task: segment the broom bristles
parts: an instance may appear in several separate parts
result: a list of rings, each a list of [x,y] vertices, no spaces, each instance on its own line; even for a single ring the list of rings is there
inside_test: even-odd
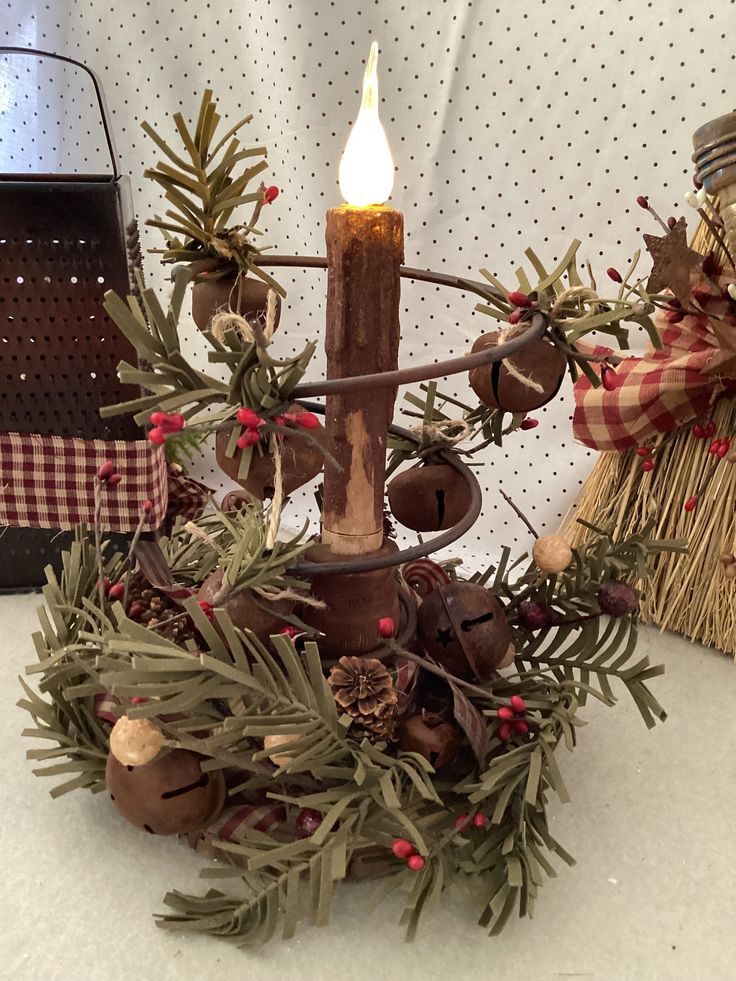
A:
[[[733,554],[736,531],[736,467],[725,459],[719,461],[714,475],[693,512],[685,512],[682,504],[695,494],[713,458],[708,452],[709,440],[694,439],[689,425],[673,438],[662,436],[653,441],[659,449],[656,468],[648,474],[642,470],[641,459],[634,452],[601,454],[563,525],[563,533],[572,546],[582,544],[591,533],[575,519],[580,518],[611,530],[616,538],[635,533],[652,515],[657,520],[653,536],[662,539],[685,538],[690,545],[687,553],[661,553],[655,557],[651,579],[642,585],[641,616],[643,620],[677,632],[736,656],[736,581],[725,578],[721,555]],[[718,433],[732,433],[736,424],[736,402],[721,399],[712,416]],[[702,253],[712,249],[717,262],[724,262],[725,256],[705,222],[701,222],[693,238],[693,248]]]

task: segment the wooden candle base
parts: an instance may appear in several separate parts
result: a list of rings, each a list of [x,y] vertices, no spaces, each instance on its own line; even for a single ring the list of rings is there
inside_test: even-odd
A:
[[[398,627],[400,614],[399,589],[395,567],[366,572],[315,576],[312,580],[312,595],[326,603],[326,608],[305,607],[300,615],[305,623],[323,632],[325,636],[319,639],[320,652],[328,659],[341,656],[366,654],[384,645],[385,641],[378,635],[377,624],[382,617],[391,617]],[[324,544],[316,546],[307,553],[307,558],[316,563],[336,562],[340,554]],[[385,542],[380,549],[366,557],[370,557],[397,552],[397,546],[392,542]]]

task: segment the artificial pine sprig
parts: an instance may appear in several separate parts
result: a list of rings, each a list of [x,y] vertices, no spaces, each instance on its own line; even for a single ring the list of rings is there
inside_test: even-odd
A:
[[[221,117],[210,89],[204,91],[194,131],[188,126],[181,113],[174,113],[173,120],[185,154],[180,155],[145,121],[142,128],[169,160],[144,171],[144,176],[160,185],[170,206],[163,216],[157,215],[145,223],[164,232],[167,246],[161,260],[166,263],[193,262],[208,259],[213,260],[206,273],[209,279],[249,272],[257,276],[283,296],[283,288],[254,261],[259,252],[251,236],[261,234],[256,227],[264,204],[270,203],[279,191],[261,185],[254,191],[247,191],[248,186],[267,168],[265,145],[242,148],[237,133],[254,118],[248,115],[229,128],[222,137],[216,139]],[[228,223],[239,206],[254,205],[249,222],[228,227]]]
[[[108,734],[94,714],[95,698],[106,693],[118,699],[129,718],[155,718],[170,743],[202,754],[205,769],[238,768],[242,774],[238,794],[267,794],[277,807],[307,809],[322,816],[315,833],[299,840],[278,824],[269,833],[242,824],[228,841],[212,840],[221,862],[212,875],[240,879],[246,897],[211,890],[202,898],[172,892],[165,898],[170,910],[158,923],[171,929],[213,933],[244,943],[261,943],[276,930],[291,937],[305,905],[315,923],[327,923],[334,885],[362,869],[388,877],[385,892],[406,886],[408,894],[404,924],[409,940],[415,936],[422,915],[452,883],[469,876],[483,897],[479,923],[495,935],[513,914],[530,915],[544,874],[554,874],[550,858],[573,861],[550,833],[546,812],[550,792],[569,800],[555,755],[561,744],[574,749],[580,709],[589,693],[613,706],[612,680],[624,683],[649,726],[665,715],[647,687],[661,669],[634,655],[635,618],[605,620],[598,615],[580,624],[557,624],[535,633],[515,627],[516,672],[480,685],[465,683],[418,656],[393,649],[444,678],[452,690],[462,687],[464,718],[472,714],[485,731],[483,754],[463,757],[465,770],[453,778],[435,776],[424,757],[353,739],[326,682],[317,646],[307,642],[301,655],[287,636],[272,638],[272,650],[234,628],[223,609],[214,612],[214,625],[192,598],[184,605],[200,636],[197,654],[126,618],[120,603],[101,616],[90,598],[96,566],[94,551],[81,533],[66,564],[63,588],[52,579],[44,594],[50,611],[37,644],[44,697],[28,691],[22,704],[37,722],[30,734],[53,738],[58,747],[33,758],[52,760],[47,775],[74,774],[58,791],[82,787],[101,790]],[[556,609],[587,609],[598,583],[610,576],[635,576],[652,549],[668,547],[666,543],[646,543],[642,534],[618,543],[604,532],[577,553],[574,569],[534,585]],[[202,537],[180,524],[162,549],[178,580],[195,583],[233,550],[240,576],[253,573],[239,542],[246,524],[258,533],[253,515],[239,519],[221,515],[205,520]],[[526,575],[508,584],[518,566],[505,555],[493,581],[501,596],[525,590]],[[289,760],[274,772],[262,739],[279,734],[291,736]],[[492,571],[474,578],[489,583]]]

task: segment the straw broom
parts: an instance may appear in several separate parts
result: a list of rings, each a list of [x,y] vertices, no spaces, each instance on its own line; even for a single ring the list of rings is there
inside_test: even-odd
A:
[[[721,556],[733,554],[736,535],[736,466],[725,459],[719,461],[706,491],[700,491],[696,511],[686,513],[682,504],[697,493],[705,473],[715,462],[709,451],[710,440],[694,439],[690,425],[673,434],[662,435],[655,440],[657,466],[649,473],[643,472],[641,458],[632,450],[622,453],[602,453],[563,525],[563,534],[571,545],[579,545],[592,534],[575,520],[580,518],[612,530],[616,538],[634,533],[652,515],[658,520],[654,538],[685,538],[690,545],[687,553],[660,553],[654,561],[652,577],[641,598],[641,618],[663,629],[670,629],[736,657],[736,580],[726,578]],[[736,400],[721,398],[713,413],[717,434],[731,434],[736,428]],[[712,248],[719,262],[723,259],[709,229],[701,221],[693,240],[693,248],[703,254]]]

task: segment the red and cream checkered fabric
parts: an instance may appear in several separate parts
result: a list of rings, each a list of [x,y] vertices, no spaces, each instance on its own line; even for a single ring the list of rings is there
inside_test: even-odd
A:
[[[179,467],[170,464],[168,470],[168,499],[167,516],[171,519],[180,516],[189,520],[195,520],[202,513],[214,491],[210,488],[181,471]]]
[[[663,346],[661,350],[650,350],[643,357],[627,358],[616,368],[618,384],[613,391],[593,387],[584,375],[574,385],[575,408],[573,416],[573,434],[577,440],[598,451],[621,451],[643,444],[660,434],[670,432],[693,419],[706,414],[716,396],[724,390],[723,380],[702,373],[718,348],[716,339],[705,317],[692,316],[674,325],[665,322],[660,327]],[[612,353],[606,349],[598,348],[595,353]]]
[[[139,521],[141,501],[152,501],[151,525],[155,527],[162,521],[167,509],[168,496],[166,463],[163,449],[144,441],[104,441],[34,434],[0,433],[0,525],[68,529],[79,523],[93,524],[94,515],[94,481],[98,468],[105,460],[111,460],[123,479],[117,486],[103,488],[100,528],[117,532],[134,532]]]

